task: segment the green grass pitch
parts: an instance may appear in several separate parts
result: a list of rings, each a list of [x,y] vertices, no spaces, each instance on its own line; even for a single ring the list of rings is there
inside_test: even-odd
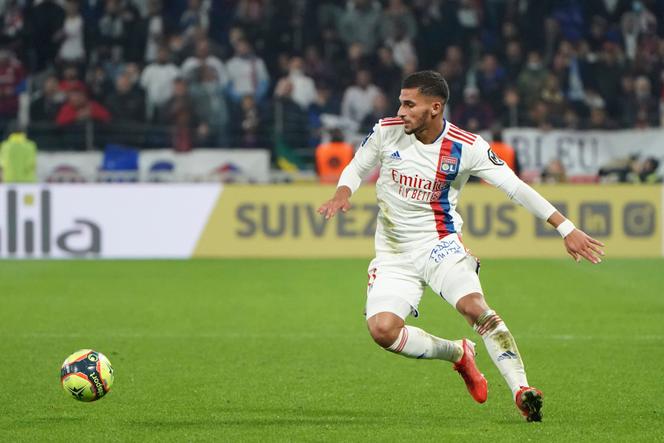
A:
[[[489,303],[501,314],[517,339],[532,384],[544,390],[544,422],[528,424],[521,419],[500,376],[481,345],[477,363],[489,379],[489,400],[483,406],[473,402],[459,377],[446,362],[409,360],[378,349],[367,334],[362,314],[368,260],[54,261],[0,263],[0,441],[177,441],[662,441],[664,437],[664,260],[620,260],[609,258],[598,267],[566,260],[484,260],[482,278]],[[106,354],[113,364],[117,378],[111,394],[96,403],[84,404],[69,398],[59,386],[59,367],[67,354],[88,346]],[[428,291],[421,305],[421,317],[410,322],[444,338],[475,337],[473,332],[447,304]]]

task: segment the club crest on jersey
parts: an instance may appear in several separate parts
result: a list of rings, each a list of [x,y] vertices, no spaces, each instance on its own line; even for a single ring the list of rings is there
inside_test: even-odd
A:
[[[456,172],[457,168],[458,161],[457,158],[449,156],[442,156],[441,159],[440,167],[440,171],[446,173],[452,173]]]

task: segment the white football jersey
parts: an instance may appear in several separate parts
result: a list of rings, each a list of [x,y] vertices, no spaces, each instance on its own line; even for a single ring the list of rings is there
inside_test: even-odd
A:
[[[376,252],[404,252],[430,244],[452,233],[461,233],[463,221],[456,210],[459,193],[472,174],[504,190],[511,196],[521,182],[509,167],[492,152],[487,142],[479,136],[465,131],[446,121],[439,137],[432,144],[423,144],[413,135],[405,134],[402,120],[398,118],[387,118],[379,121],[360,146],[354,158],[342,175],[338,186],[349,186],[353,192],[359,187],[361,179],[380,164],[380,173],[376,186],[377,199],[379,207],[376,235]]]

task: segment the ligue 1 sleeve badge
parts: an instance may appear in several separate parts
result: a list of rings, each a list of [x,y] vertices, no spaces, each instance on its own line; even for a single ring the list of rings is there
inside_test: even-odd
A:
[[[488,153],[488,157],[491,162],[498,166],[504,165],[504,161],[497,156],[492,150],[490,147],[487,152]]]
[[[455,173],[457,169],[458,160],[454,157],[450,156],[441,156],[440,171],[446,173]]]

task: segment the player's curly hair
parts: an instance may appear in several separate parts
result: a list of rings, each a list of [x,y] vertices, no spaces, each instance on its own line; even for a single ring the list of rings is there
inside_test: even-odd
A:
[[[447,83],[443,76],[439,72],[430,70],[416,72],[409,75],[403,80],[402,87],[404,89],[418,88],[423,95],[439,97],[443,99],[445,104],[449,102],[449,88]]]

